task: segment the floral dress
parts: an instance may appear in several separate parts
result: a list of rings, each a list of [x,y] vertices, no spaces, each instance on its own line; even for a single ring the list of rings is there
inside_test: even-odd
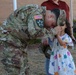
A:
[[[61,38],[61,39],[67,43],[66,46],[60,46],[60,45],[55,37],[55,40],[54,38],[52,52],[50,58],[49,69],[49,73],[52,75],[76,75],[76,73],[74,61],[72,56],[67,47],[69,46],[73,46],[73,44],[72,39],[68,36],[70,35],[65,34],[59,38]]]

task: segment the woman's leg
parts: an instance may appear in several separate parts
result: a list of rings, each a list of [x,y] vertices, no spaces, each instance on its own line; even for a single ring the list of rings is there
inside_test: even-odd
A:
[[[47,75],[52,75],[50,74],[49,73],[49,65],[50,59],[46,58],[45,66],[46,74]]]

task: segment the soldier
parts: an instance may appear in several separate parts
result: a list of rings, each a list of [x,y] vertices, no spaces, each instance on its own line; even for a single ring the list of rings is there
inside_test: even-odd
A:
[[[4,66],[4,68],[6,71],[5,75],[6,74],[7,75],[29,75],[29,68],[27,56],[27,46],[30,40],[39,37],[37,36],[42,36],[43,33],[44,35],[44,19],[45,9],[46,11],[45,7],[40,7],[37,5],[27,5],[18,9],[10,15],[0,28],[0,44],[2,44],[4,46],[3,51],[3,55],[2,62]]]
[[[43,26],[43,20],[44,22],[43,15],[44,11],[45,13],[45,8],[41,7],[40,7],[37,5],[27,5],[18,9],[7,18],[7,19],[0,28],[0,44],[2,44],[4,46],[3,51],[3,55],[2,62],[4,66],[4,68],[6,71],[5,75],[29,75],[28,69],[29,71],[29,69],[27,57],[27,50],[26,48],[30,39],[32,39],[36,38],[36,36],[40,33],[41,33]]]

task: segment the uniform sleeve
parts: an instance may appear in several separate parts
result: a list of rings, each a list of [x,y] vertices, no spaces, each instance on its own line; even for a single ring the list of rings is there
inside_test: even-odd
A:
[[[69,37],[68,35],[64,37],[63,41],[67,43],[65,44],[68,46],[74,46],[73,42],[70,36]]]

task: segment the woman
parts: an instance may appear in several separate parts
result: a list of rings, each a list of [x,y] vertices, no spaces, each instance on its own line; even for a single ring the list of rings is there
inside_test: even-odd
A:
[[[70,19],[69,12],[69,7],[64,1],[58,0],[46,0],[48,1],[44,1],[41,5],[42,6],[46,6],[47,11],[48,10],[52,10],[57,8],[60,9],[65,10],[66,14],[66,17],[68,21]],[[47,75],[51,75],[48,73],[48,69],[49,65],[48,67],[49,61],[48,57],[47,59],[46,57],[46,71]],[[71,35],[74,40],[75,40],[75,39],[72,32],[72,25],[70,25],[71,29]]]

